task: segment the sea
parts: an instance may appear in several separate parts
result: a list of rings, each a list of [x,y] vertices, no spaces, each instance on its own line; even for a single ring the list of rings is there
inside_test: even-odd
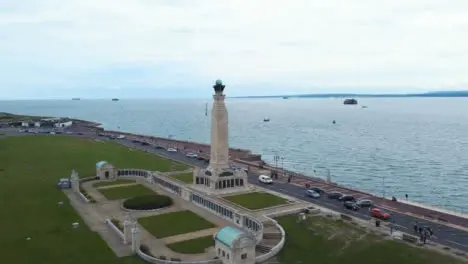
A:
[[[408,193],[409,200],[437,206],[459,212],[468,213],[468,98],[357,98],[360,105],[343,105],[343,98],[288,98],[248,99],[230,98],[226,102],[229,114],[229,134],[230,146],[249,149],[262,155],[267,162],[308,175],[325,178],[329,169],[333,182],[387,197],[403,197]],[[34,115],[69,117],[99,122],[107,129],[209,143],[211,99],[176,99],[123,99],[119,101],[103,100],[75,100],[0,101],[0,112]],[[208,103],[208,112],[206,116],[205,108]],[[263,122],[268,117],[271,121]]]

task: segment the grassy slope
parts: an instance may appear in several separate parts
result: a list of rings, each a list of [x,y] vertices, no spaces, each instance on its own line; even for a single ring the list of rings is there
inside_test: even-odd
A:
[[[91,232],[84,224],[77,230],[71,230],[71,223],[78,220],[82,222],[77,214],[69,204],[66,196],[55,187],[57,179],[70,175],[72,169],[77,170],[81,177],[91,176],[95,174],[95,163],[100,160],[106,160],[118,167],[141,168],[145,169],[162,170],[169,168],[169,162],[144,152],[129,149],[113,143],[105,143],[63,136],[30,136],[26,137],[13,137],[0,139],[0,205],[2,209],[0,225],[0,261],[12,261],[16,264],[66,263],[70,264],[137,263],[143,263],[138,259],[132,258],[118,259],[107,246],[97,233]],[[60,208],[56,205],[60,201],[66,201],[65,205]],[[32,237],[28,242],[25,237]]]
[[[344,263],[349,264],[453,264],[463,263],[449,257],[431,251],[413,247],[401,242],[385,240],[378,236],[372,235],[361,236],[365,233],[355,227],[343,222],[338,222],[320,217],[314,217],[309,219],[309,223],[297,224],[297,215],[291,215],[278,218],[279,224],[283,226],[287,234],[285,246],[278,256],[280,263],[312,263],[311,260],[315,263],[340,264]]]

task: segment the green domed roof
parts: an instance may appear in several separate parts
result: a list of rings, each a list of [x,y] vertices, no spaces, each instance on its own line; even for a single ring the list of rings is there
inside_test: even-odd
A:
[[[219,80],[216,80],[215,84],[218,85],[222,85],[223,84],[222,80],[218,79]]]

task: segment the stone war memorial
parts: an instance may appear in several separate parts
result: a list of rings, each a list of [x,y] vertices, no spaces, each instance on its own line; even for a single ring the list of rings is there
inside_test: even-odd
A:
[[[220,79],[213,85],[214,90],[211,123],[211,144],[210,161],[207,169],[195,168],[178,172],[162,172],[131,168],[118,168],[106,161],[98,161],[95,165],[97,175],[79,179],[77,171],[72,174],[72,189],[64,189],[70,198],[89,204],[89,213],[81,206],[79,211],[86,222],[92,222],[92,212],[96,212],[105,220],[105,224],[114,234],[102,231],[101,235],[118,256],[134,254],[151,263],[212,263],[246,264],[261,263],[275,256],[285,244],[285,233],[279,224],[268,215],[275,206],[288,210],[305,206],[295,202],[268,205],[251,209],[229,198],[239,195],[257,194],[275,196],[266,192],[259,192],[259,187],[249,186],[246,171],[232,169],[230,164],[228,134],[228,113],[225,103],[224,84]],[[179,180],[178,175],[192,176],[193,182]],[[284,201],[288,199],[276,197]]]
[[[211,118],[211,145],[210,162],[207,169],[196,170],[194,174],[194,183],[196,188],[206,193],[215,194],[240,192],[248,190],[247,173],[243,170],[234,170],[230,167],[229,160],[228,127],[228,114],[225,102],[225,96],[224,92],[225,86],[221,80],[217,80],[213,87],[215,92],[213,96],[213,102]]]

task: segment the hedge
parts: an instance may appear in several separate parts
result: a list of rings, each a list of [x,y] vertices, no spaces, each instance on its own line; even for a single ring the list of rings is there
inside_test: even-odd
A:
[[[125,209],[138,210],[151,210],[163,208],[171,206],[173,203],[172,199],[170,197],[162,195],[142,195],[144,196],[140,196],[128,199],[123,202],[123,206]]]

